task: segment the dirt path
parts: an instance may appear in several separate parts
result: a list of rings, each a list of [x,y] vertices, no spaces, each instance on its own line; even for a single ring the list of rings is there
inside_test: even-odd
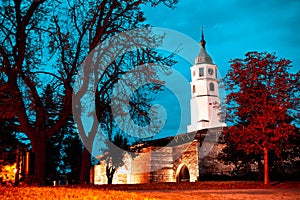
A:
[[[300,200],[300,190],[296,189],[231,189],[227,190],[194,190],[172,191],[167,190],[161,191],[157,190],[149,191],[131,191],[145,196],[157,199],[174,200],[184,200],[188,199],[195,200],[197,199],[202,200],[243,200]]]

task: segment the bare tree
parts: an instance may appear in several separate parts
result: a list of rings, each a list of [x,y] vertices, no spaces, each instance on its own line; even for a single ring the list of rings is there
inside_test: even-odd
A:
[[[37,184],[44,184],[45,176],[46,143],[49,138],[58,132],[65,123],[72,112],[72,99],[74,79],[84,58],[99,44],[117,34],[134,28],[147,27],[140,5],[148,4],[154,6],[162,3],[171,8],[176,4],[178,0],[133,0],[129,1],[111,0],[86,1],[78,0],[66,0],[62,2],[56,1],[38,0],[34,1],[28,0],[8,0],[1,2],[0,15],[0,61],[1,65],[0,72],[11,93],[14,113],[18,120],[17,129],[26,134],[30,140],[35,157],[35,172],[33,181]],[[55,90],[54,99],[59,102],[60,106],[55,112],[55,116],[52,126],[47,126],[47,110],[43,104],[41,92],[49,83]],[[82,158],[83,165],[81,175],[81,182],[87,182],[87,170],[90,164],[90,153],[85,148]],[[116,82],[122,72],[121,68],[114,68],[113,79],[107,78],[101,87],[108,86]],[[162,57],[159,57],[151,51],[142,48],[143,55],[163,61]],[[83,84],[77,95],[80,95],[80,91],[84,91],[88,88]],[[88,138],[81,138],[85,140],[93,140],[93,135],[89,135]],[[99,93],[105,93],[105,89],[98,88]],[[143,60],[143,56],[137,56],[138,60]],[[93,70],[87,68],[86,74]],[[150,40],[159,39],[154,36]],[[112,64],[118,66],[117,61]]]

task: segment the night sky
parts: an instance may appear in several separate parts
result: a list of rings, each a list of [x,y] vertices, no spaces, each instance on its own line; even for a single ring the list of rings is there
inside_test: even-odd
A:
[[[292,67],[291,72],[297,72],[300,68],[300,1],[294,0],[267,0],[261,1],[245,0],[241,1],[235,0],[214,0],[210,1],[200,0],[181,0],[175,9],[171,10],[163,6],[153,8],[149,6],[143,8],[148,22],[153,26],[166,28],[174,30],[184,34],[198,42],[200,41],[200,33],[201,27],[203,27],[205,36],[207,53],[212,57],[214,62],[219,68],[222,77],[225,75],[229,67],[228,61],[235,58],[243,58],[246,52],[253,51],[262,51],[275,52],[279,58],[286,58],[292,61]],[[189,121],[189,107],[190,89],[183,95],[186,100],[186,104],[184,108],[180,108],[176,99],[168,92],[161,93],[157,98],[157,102],[163,105],[167,111],[168,116],[166,125],[161,132],[158,137],[183,133],[187,130],[178,129],[180,119],[179,115],[183,112],[186,117],[182,122],[185,128]],[[173,68],[177,70],[190,81],[190,63],[180,62]],[[199,51],[191,52],[195,58]]]

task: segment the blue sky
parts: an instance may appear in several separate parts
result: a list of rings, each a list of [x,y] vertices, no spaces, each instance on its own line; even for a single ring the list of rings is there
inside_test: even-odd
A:
[[[204,27],[205,38],[207,43],[206,48],[213,60],[218,66],[222,76],[224,77],[229,67],[228,60],[236,58],[243,58],[246,52],[251,51],[261,51],[276,52],[277,57],[291,59],[293,67],[290,72],[297,72],[300,68],[300,0],[266,0],[262,1],[244,0],[181,0],[175,9],[171,10],[163,6],[159,6],[154,8],[149,6],[144,7],[145,14],[148,21],[151,25],[171,29],[182,33],[192,38],[196,41],[200,41],[200,33],[201,27]],[[175,100],[167,93],[161,93],[158,97],[157,101],[166,106],[166,110],[169,110],[166,125],[160,134],[165,135],[171,135],[177,132],[179,119],[178,116],[182,112],[188,113],[189,105],[181,110]],[[180,62],[175,68],[177,70],[190,80],[189,73],[189,63]],[[189,104],[190,91],[187,91],[185,98]],[[189,124],[189,116],[182,123]],[[199,52],[191,52],[196,56]],[[183,130],[178,131],[183,133]]]
[[[254,50],[276,52],[279,57],[284,57],[292,60],[295,68],[300,68],[300,0],[266,0],[262,1],[244,0],[181,0],[175,9],[171,10],[163,6],[155,7],[157,8],[148,7],[144,8],[146,17],[151,25],[160,27],[169,28],[178,31],[187,35],[198,41],[200,40],[200,28],[204,27],[206,42],[207,40],[207,50],[224,74],[229,67],[228,60],[238,57],[243,57],[246,52]]]

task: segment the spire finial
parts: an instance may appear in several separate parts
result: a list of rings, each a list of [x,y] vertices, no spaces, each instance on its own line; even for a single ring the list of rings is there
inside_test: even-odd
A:
[[[200,46],[201,46],[200,48],[200,52],[196,58],[195,60],[195,64],[199,64],[204,63],[211,64],[213,63],[212,59],[208,54],[206,51],[205,47],[206,43],[205,39],[204,38],[204,29],[202,26],[201,31],[201,37]]]
[[[200,44],[205,50],[205,46],[206,42],[204,38],[204,29],[202,26],[201,31],[201,39]]]

